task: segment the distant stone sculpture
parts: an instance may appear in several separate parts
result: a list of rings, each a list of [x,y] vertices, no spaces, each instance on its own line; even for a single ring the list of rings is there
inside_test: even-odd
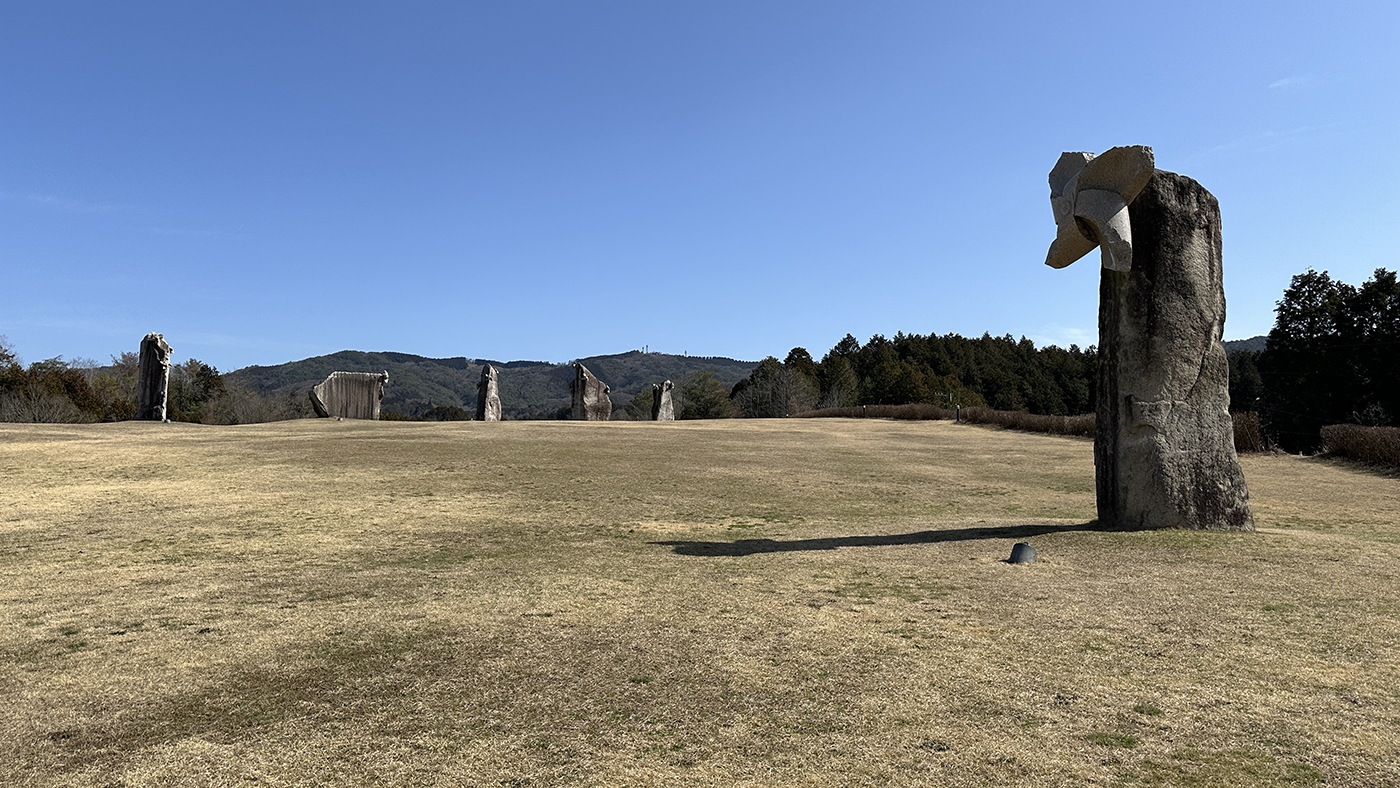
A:
[[[1221,342],[1226,309],[1222,281],[1221,226],[1218,202],[1204,187],[1188,177],[1156,169],[1151,147],[1117,147],[1098,157],[1088,153],[1064,153],[1050,174],[1051,199],[1058,230],[1045,264],[1062,269],[1098,246],[1102,249],[1099,316],[1099,379],[1097,388],[1095,454],[1098,517],[1101,523],[1115,527],[1254,530],[1247,489],[1235,450],[1229,406],[1227,359]]]
[[[675,419],[672,394],[673,384],[669,379],[660,384],[652,384],[652,421],[671,421]]]
[[[580,363],[574,363],[575,376],[570,385],[572,404],[571,418],[575,420],[606,421],[610,419],[612,407],[609,395],[610,390],[608,386],[598,379]]]
[[[484,364],[477,390],[477,396],[476,421],[501,421],[501,409],[498,384],[499,373],[491,364]]]
[[[165,341],[161,333],[149,333],[141,340],[139,352],[137,406],[135,419],[163,421],[167,419],[167,401],[170,364],[172,349]]]
[[[332,372],[324,381],[311,389],[310,398],[317,416],[355,419],[378,420],[385,386],[389,378],[388,373]]]

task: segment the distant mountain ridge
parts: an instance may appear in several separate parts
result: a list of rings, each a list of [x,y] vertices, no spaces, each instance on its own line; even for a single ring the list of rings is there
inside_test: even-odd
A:
[[[461,357],[431,358],[400,352],[367,352],[347,350],[274,366],[252,366],[226,373],[229,380],[268,395],[306,397],[311,387],[321,382],[333,371],[390,373],[382,409],[410,416],[419,415],[437,406],[456,406],[474,412],[477,386],[483,366],[489,362],[500,370],[499,386],[504,416],[510,419],[547,417],[570,404],[569,384],[573,377],[572,365],[537,361],[499,361]],[[577,359],[610,387],[615,412],[650,385],[669,379],[678,384],[699,371],[709,371],[730,387],[750,374],[757,363],[718,357],[699,357],[630,351],[625,353]]]
[[[1267,341],[1267,336],[1262,335],[1240,340],[1224,341],[1223,344],[1227,353],[1242,352],[1261,352],[1266,349]]]

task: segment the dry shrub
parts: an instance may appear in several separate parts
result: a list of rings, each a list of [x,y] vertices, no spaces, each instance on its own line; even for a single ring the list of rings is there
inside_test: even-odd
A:
[[[967,407],[957,411],[928,403],[913,403],[901,405],[877,405],[819,409],[796,414],[800,417],[879,418],[922,420],[960,420],[970,423],[995,425],[1014,430],[1074,436],[1094,437],[1096,418],[1094,414],[1067,416],[1033,414],[1022,411],[1007,411],[981,407]],[[1251,413],[1233,414],[1236,450],[1240,452],[1256,452],[1269,450],[1262,433],[1257,414]]]
[[[955,420],[958,414],[955,410],[928,403],[913,403],[905,405],[871,406],[876,410],[889,410],[888,418],[907,420]]]
[[[799,412],[793,416],[800,418],[860,418],[868,415],[862,406],[855,406],[851,407],[828,407]]]
[[[971,423],[992,424],[1021,431],[1093,437],[1095,416],[1091,414],[1072,416],[1039,415],[1020,411],[1004,411],[981,407],[965,407],[960,411],[925,402],[899,405],[877,405],[820,409],[796,414],[800,417],[886,418],[908,420],[960,420]]]
[[[1021,431],[1092,437],[1094,434],[1096,419],[1094,414],[1085,414],[1073,416],[1064,416],[1033,414],[1021,411],[1004,411],[987,408],[963,408],[962,419],[972,423],[993,424]]]
[[[1262,430],[1258,414],[1253,412],[1240,412],[1231,414],[1233,423],[1235,450],[1239,453],[1268,451],[1270,446]]]
[[[63,394],[39,383],[28,383],[11,392],[0,394],[0,421],[24,423],[79,423],[97,421],[92,415],[78,408]]]
[[[957,411],[936,405],[927,403],[911,403],[896,405],[875,405],[825,408],[800,412],[794,415],[804,418],[886,418],[904,420],[955,420]]]
[[[1371,427],[1349,424],[1328,425],[1321,429],[1324,451],[1329,455],[1349,458],[1400,469],[1400,427]]]

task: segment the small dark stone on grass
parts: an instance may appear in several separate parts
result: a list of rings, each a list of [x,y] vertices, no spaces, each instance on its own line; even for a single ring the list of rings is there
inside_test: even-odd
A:
[[[1034,562],[1036,558],[1037,552],[1028,542],[1019,542],[1014,545],[1007,563],[1018,564],[1029,564]]]

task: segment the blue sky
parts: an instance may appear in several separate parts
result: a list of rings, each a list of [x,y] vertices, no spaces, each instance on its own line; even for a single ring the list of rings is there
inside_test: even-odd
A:
[[[1222,202],[1229,339],[1266,333],[1289,277],[1312,266],[1357,284],[1378,267],[1400,267],[1400,3],[1335,3],[526,2],[503,3],[5,3],[0,10],[0,331],[27,362],[58,355],[104,360],[160,330],[181,358],[196,357],[225,370],[349,349],[551,361],[637,349],[754,359],[802,345],[818,357],[847,333],[1023,334],[1042,344],[1095,343],[1098,264],[1093,255],[1060,272],[1041,264],[1054,232],[1045,177],[1061,151],[1151,144],[1159,167],[1195,177]]]

